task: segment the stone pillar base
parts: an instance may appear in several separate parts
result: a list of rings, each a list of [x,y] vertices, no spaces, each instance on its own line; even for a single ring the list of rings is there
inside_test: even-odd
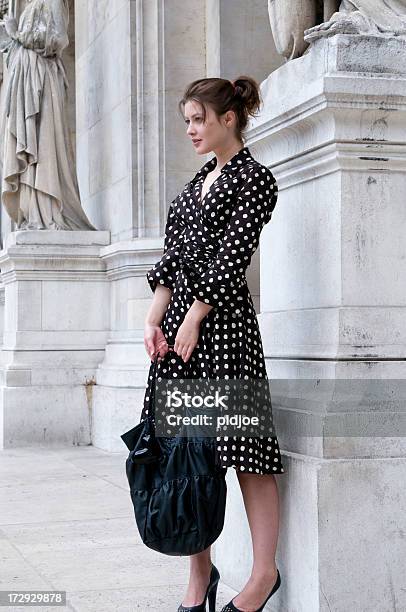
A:
[[[7,447],[41,444],[91,444],[91,404],[96,368],[103,358],[109,327],[109,288],[103,263],[99,256],[100,247],[109,243],[109,231],[45,231],[18,231],[8,235],[4,248],[0,253],[1,278],[5,289],[5,306],[3,344],[0,356],[0,446]]]
[[[125,447],[120,435],[139,422],[142,408],[150,361],[144,347],[143,335],[145,316],[151,302],[152,293],[145,277],[146,273],[161,256],[163,245],[163,237],[138,239],[114,243],[102,249],[100,255],[105,266],[111,289],[111,329],[107,343],[104,358],[97,369],[92,411],[92,443],[99,448],[112,452],[122,451]]]

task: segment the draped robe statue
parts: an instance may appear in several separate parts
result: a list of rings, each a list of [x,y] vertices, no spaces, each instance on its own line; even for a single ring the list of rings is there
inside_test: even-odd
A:
[[[9,17],[4,20],[10,43],[7,48],[7,64],[9,76],[3,117],[2,134],[2,201],[9,215],[20,229],[94,230],[81,206],[72,146],[69,131],[66,111],[67,79],[61,56],[63,50],[69,43],[67,32],[69,16],[68,0],[30,0],[17,23],[15,19]]]

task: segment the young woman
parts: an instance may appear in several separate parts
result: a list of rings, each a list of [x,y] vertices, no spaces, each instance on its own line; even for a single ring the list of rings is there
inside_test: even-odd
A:
[[[258,85],[251,77],[241,76],[233,82],[219,78],[198,79],[188,86],[179,105],[187,126],[186,133],[199,156],[213,151],[215,156],[201,168],[170,205],[165,233],[164,255],[146,275],[154,296],[145,321],[144,343],[151,360],[159,351],[160,374],[167,378],[181,377],[189,378],[232,379],[267,379],[263,349],[256,314],[245,276],[246,270],[258,245],[262,228],[271,218],[277,199],[277,185],[271,171],[254,159],[248,147],[243,145],[243,132],[247,125],[249,115],[254,115],[261,105]],[[275,561],[278,532],[279,499],[275,474],[284,473],[276,434],[247,437],[218,437],[217,449],[222,467],[235,467],[242,492],[252,537],[254,563],[249,580],[241,592],[223,608],[223,612],[261,610],[271,595],[279,587],[280,578]],[[179,612],[206,610],[206,599],[208,595],[212,611],[219,577],[218,569],[210,561],[210,548],[190,557],[189,584]],[[149,383],[152,377],[152,363],[141,420],[148,415]],[[163,358],[173,344],[173,352],[170,359]]]

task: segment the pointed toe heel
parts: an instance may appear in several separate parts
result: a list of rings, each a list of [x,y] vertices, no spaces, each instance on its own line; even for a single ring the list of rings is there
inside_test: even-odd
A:
[[[206,602],[208,598],[209,604],[209,612],[215,612],[216,598],[218,584],[220,579],[220,575],[218,570],[213,563],[210,576],[210,581],[206,591],[204,599],[202,603],[191,607],[186,607],[181,604],[180,605],[177,612],[206,612]]]
[[[279,570],[277,570],[277,578],[274,586],[264,602],[255,612],[262,612],[263,609],[270,598],[278,589],[280,587],[281,581]],[[233,604],[233,600],[232,600],[226,604],[222,609],[221,612],[242,612]]]

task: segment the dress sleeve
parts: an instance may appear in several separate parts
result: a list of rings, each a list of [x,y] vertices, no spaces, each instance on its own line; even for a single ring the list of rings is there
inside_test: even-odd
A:
[[[270,221],[277,199],[278,191],[275,179],[271,171],[265,167],[250,167],[245,173],[245,181],[237,196],[237,201],[222,239],[215,259],[199,279],[193,283],[193,297],[214,307],[222,307],[232,305],[240,287],[246,283],[245,272],[258,246],[261,232],[264,225]]]
[[[179,269],[179,258],[182,250],[185,228],[175,211],[172,202],[169,209],[165,230],[164,251],[162,258],[147,272],[147,279],[153,293],[158,283],[163,285],[173,290],[175,282]]]

